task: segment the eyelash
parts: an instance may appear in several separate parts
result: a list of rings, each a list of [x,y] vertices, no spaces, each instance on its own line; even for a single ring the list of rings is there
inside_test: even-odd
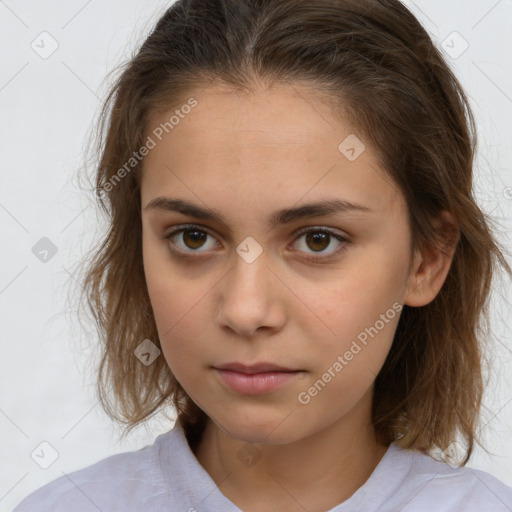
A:
[[[297,236],[295,240],[308,233],[322,233],[330,235],[342,243],[338,248],[333,251],[327,256],[320,256],[314,255],[306,258],[314,262],[325,262],[334,258],[347,248],[346,245],[350,242],[345,238],[333,231],[325,228],[312,226],[300,229],[296,234]],[[213,237],[213,234],[199,225],[190,224],[180,226],[164,236],[163,239],[169,240],[182,232],[196,230],[208,234]],[[172,241],[169,245],[169,250],[180,257],[189,257],[190,253],[177,249],[171,247]]]

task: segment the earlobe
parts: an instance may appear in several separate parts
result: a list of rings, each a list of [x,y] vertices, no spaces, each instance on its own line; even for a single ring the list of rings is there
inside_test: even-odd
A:
[[[420,251],[416,251],[414,262],[409,279],[409,286],[403,303],[412,307],[425,306],[434,300],[441,289],[445,281],[452,263],[459,237],[459,231],[458,224],[452,215],[444,211],[441,217],[435,221],[436,228],[439,232],[442,241],[430,243]]]

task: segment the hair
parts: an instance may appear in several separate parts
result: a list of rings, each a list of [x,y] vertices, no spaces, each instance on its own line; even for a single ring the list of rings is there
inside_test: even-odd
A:
[[[188,439],[197,443],[208,417],[189,397],[161,356],[147,367],[134,356],[134,350],[146,338],[161,348],[143,270],[140,182],[143,159],[119,180],[120,170],[144,143],[149,115],[180,105],[195,88],[221,85],[250,93],[260,84],[303,84],[329,97],[336,114],[343,112],[360,137],[376,151],[384,168],[406,199],[412,252],[432,245],[455,250],[448,274],[436,298],[423,307],[403,307],[390,352],[374,383],[372,420],[378,440],[427,453],[437,447],[444,449],[459,436],[465,443],[464,465],[469,459],[475,443],[484,387],[484,343],[489,336],[488,299],[498,262],[512,275],[491,227],[492,219],[476,205],[472,186],[476,136],[474,117],[462,87],[421,24],[399,0],[179,0],[167,9],[136,53],[119,68],[120,73],[102,105],[96,142],[99,158],[94,170],[98,204],[108,218],[108,229],[101,241],[83,262],[86,267],[82,290],[100,336],[101,356],[96,387],[104,411],[128,431],[169,404],[186,427]],[[457,227],[436,224],[446,210],[457,220]]]

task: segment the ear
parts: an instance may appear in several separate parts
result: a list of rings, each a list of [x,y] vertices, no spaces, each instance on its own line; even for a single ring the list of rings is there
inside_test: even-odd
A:
[[[404,304],[414,307],[424,306],[434,300],[444,283],[452,262],[459,239],[459,226],[453,215],[444,210],[440,217],[433,222],[443,240],[436,243],[432,242],[421,250],[416,252],[414,262],[409,279],[406,295],[404,299]]]

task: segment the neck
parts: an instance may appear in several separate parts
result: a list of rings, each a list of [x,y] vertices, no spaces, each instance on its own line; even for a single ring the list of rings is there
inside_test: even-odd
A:
[[[211,420],[207,422],[202,438],[196,450],[197,459],[226,497],[244,511],[251,512],[274,510],[325,512],[346,500],[365,483],[386,452],[387,447],[377,441],[373,427],[369,421],[350,422],[345,417],[306,437],[289,444],[274,445],[260,444],[254,445],[256,456],[247,450],[247,443],[231,437]]]

